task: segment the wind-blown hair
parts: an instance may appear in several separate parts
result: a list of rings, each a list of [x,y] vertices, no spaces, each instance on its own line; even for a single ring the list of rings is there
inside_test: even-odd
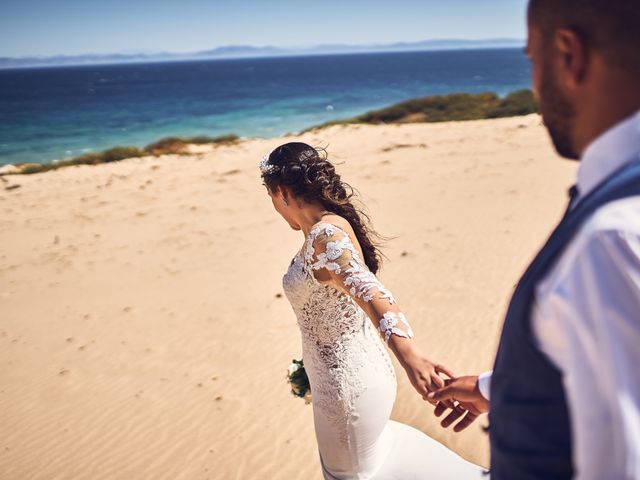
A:
[[[374,239],[382,239],[372,227],[368,216],[360,209],[354,206],[353,201],[355,194],[351,186],[342,181],[334,166],[327,158],[326,151],[301,142],[292,142],[280,146],[271,152],[266,160],[268,168],[261,171],[264,183],[272,193],[279,186],[285,186],[297,197],[308,203],[319,203],[326,210],[344,218],[349,222],[354,231],[363,253],[366,265],[373,273],[377,272],[381,264],[381,255],[378,244]]]

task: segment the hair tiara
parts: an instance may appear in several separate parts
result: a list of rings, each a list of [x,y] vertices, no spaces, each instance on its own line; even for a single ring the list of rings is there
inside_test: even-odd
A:
[[[260,168],[261,174],[265,175],[272,174],[278,171],[281,167],[273,164],[269,162],[272,151],[264,155],[260,163]],[[299,166],[304,169],[312,160],[314,156],[317,156],[318,154],[317,150],[311,146],[311,149],[303,152],[300,155]]]
[[[271,174],[275,172],[278,168],[278,167],[274,165],[269,163],[270,152],[269,154],[264,155],[260,163],[260,170],[263,175],[266,174]]]

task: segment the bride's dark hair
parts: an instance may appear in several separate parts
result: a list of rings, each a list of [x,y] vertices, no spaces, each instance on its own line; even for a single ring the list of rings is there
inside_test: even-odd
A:
[[[360,209],[355,207],[351,200],[355,197],[353,188],[341,180],[340,174],[336,173],[334,165],[327,159],[327,155],[324,149],[313,147],[301,142],[292,142],[280,146],[270,153],[267,163],[271,168],[262,171],[262,177],[265,184],[271,192],[275,192],[277,186],[281,185],[286,187],[296,196],[308,203],[319,203],[328,211],[347,219],[354,231],[363,253],[366,265],[373,273],[377,272],[381,264],[381,255],[378,244],[372,238],[382,239],[371,226],[370,218]]]

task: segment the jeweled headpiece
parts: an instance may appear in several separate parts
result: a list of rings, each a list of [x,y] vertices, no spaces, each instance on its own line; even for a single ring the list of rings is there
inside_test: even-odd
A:
[[[260,163],[260,170],[262,174],[270,174],[274,173],[277,169],[278,167],[274,165],[269,163],[269,161],[270,153],[265,155],[262,159]]]

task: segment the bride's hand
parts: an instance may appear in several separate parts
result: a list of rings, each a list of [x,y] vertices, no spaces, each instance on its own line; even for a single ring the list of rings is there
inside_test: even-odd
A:
[[[445,382],[441,375],[443,374],[450,378],[456,377],[450,370],[443,366],[431,361],[419,351],[412,340],[399,337],[393,336],[389,344],[401,364],[405,370],[410,381],[414,388],[423,399],[435,405],[437,402],[426,397],[429,393],[444,387]]]

